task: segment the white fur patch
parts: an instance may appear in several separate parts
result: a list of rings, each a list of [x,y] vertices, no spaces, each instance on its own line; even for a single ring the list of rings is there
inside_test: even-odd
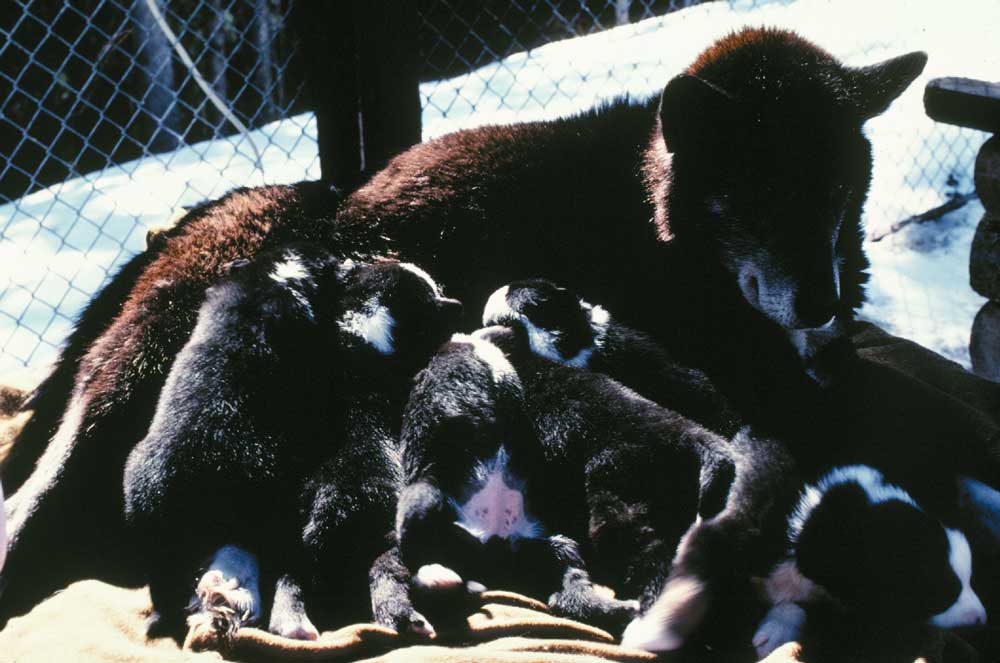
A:
[[[425,589],[445,589],[455,587],[462,583],[462,578],[453,570],[440,564],[428,564],[420,567],[412,581],[418,586]]]
[[[482,320],[483,326],[489,326],[498,324],[502,324],[505,320],[513,319],[517,320],[520,316],[514,312],[507,302],[507,296],[509,292],[509,286],[505,285],[491,294],[485,306]]]
[[[27,520],[59,479],[77,443],[77,437],[86,412],[88,403],[82,397],[82,388],[78,387],[75,392],[55,434],[37,463],[33,472],[17,491],[11,496],[6,505],[8,548],[16,545]]]
[[[815,486],[807,484],[789,520],[789,538],[794,544],[813,510],[820,502],[827,491],[836,486],[848,483],[855,483],[863,489],[871,504],[876,504],[891,500],[899,500],[919,509],[920,508],[909,494],[902,488],[885,482],[883,475],[877,470],[869,466],[861,465],[853,465],[835,468],[822,477]]]
[[[529,344],[533,353],[546,359],[571,366],[583,368],[587,367],[594,351],[603,345],[610,319],[610,313],[601,306],[592,305],[583,300],[579,302],[582,309],[589,312],[591,328],[595,342],[572,357],[566,358],[557,350],[557,344],[561,336],[560,330],[550,330],[537,326],[526,316],[517,312],[509,306],[507,299],[509,292],[509,286],[502,286],[490,296],[484,309],[483,320],[484,326],[503,324],[509,321],[519,321],[527,331]]]
[[[436,281],[434,281],[428,273],[419,267],[411,263],[400,263],[399,266],[417,276],[426,282],[436,297],[441,297],[440,289]]]
[[[622,647],[653,652],[673,651],[680,648],[691,631],[701,620],[707,607],[703,583],[694,577],[679,577],[669,581],[661,594],[645,614],[632,621],[626,628],[622,637]]]
[[[979,624],[985,624],[987,619],[985,609],[981,601],[971,587],[972,559],[971,550],[966,537],[961,532],[946,527],[946,532],[949,543],[949,564],[961,582],[962,589],[958,599],[949,608],[929,619],[931,624],[943,628],[949,628]]]
[[[466,502],[458,507],[459,517],[457,524],[465,529],[484,542],[494,536],[506,539],[534,538],[540,535],[540,525],[528,516],[524,508],[524,496],[521,491],[508,485],[508,457],[505,449],[501,446],[496,455],[484,463],[479,463],[472,473],[471,482],[480,487]]]
[[[560,332],[547,330],[537,326],[526,316],[521,315],[519,318],[527,331],[530,349],[534,354],[559,363],[565,363],[565,360],[559,352],[556,346],[560,336]]]
[[[608,324],[610,320],[610,314],[602,306],[593,306],[580,299],[580,306],[590,314],[590,325],[594,339],[593,344],[583,349],[572,357],[565,357],[557,350],[557,344],[561,336],[561,332],[557,330],[548,330],[537,326],[526,316],[520,314],[519,319],[525,327],[528,333],[528,339],[532,352],[547,359],[570,366],[581,368],[586,368],[595,350],[603,346]]]
[[[291,279],[301,279],[306,278],[309,274],[299,255],[292,251],[286,251],[284,255],[284,260],[275,265],[269,277],[279,283],[285,283]]]
[[[769,600],[773,604],[804,601],[816,598],[826,593],[815,584],[800,573],[794,560],[787,559],[775,566],[775,567],[765,582],[765,588]]]
[[[506,382],[517,382],[518,378],[515,370],[504,354],[498,347],[474,333],[470,335],[458,333],[452,335],[451,342],[456,343],[463,343],[471,345],[476,356],[490,368],[494,382],[498,384]]]
[[[348,311],[338,323],[340,329],[361,339],[384,355],[390,355],[395,351],[394,347],[393,332],[395,321],[388,308],[382,305],[376,299],[367,301],[362,311]]]
[[[800,606],[794,603],[779,603],[770,609],[758,627],[753,637],[752,642],[759,658],[764,658],[783,644],[797,640],[806,620],[806,613]]]
[[[192,599],[192,605],[200,607],[200,611],[231,611],[237,622],[244,624],[257,620],[261,614],[261,600],[259,588],[259,568],[256,556],[241,548],[231,545],[225,545],[217,551],[200,581],[195,595]]]

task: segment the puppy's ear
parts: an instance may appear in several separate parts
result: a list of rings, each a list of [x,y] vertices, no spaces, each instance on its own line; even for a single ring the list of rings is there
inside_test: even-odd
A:
[[[871,507],[864,489],[855,483],[846,483],[829,489],[808,516],[795,543],[796,565],[805,576],[840,598],[853,598],[849,595],[859,584],[859,577],[864,571],[862,561],[871,515]]]
[[[733,110],[734,102],[732,95],[716,85],[690,74],[681,74],[670,80],[665,87],[661,95],[659,107],[659,115],[662,132],[668,151],[676,152],[695,147],[708,141],[712,140]]]
[[[927,53],[916,51],[875,64],[848,70],[848,82],[854,102],[863,119],[869,119],[883,113],[895,99],[901,95],[922,72],[927,62]]]

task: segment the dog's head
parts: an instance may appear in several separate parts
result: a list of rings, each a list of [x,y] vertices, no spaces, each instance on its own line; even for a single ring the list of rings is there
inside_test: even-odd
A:
[[[972,556],[966,537],[958,530],[947,528],[920,508],[904,490],[885,482],[880,473],[867,466],[848,466],[835,470],[807,489],[791,524],[796,563],[801,573],[850,607],[882,621],[925,621],[943,628],[986,623],[985,609],[971,586]]]
[[[529,279],[510,283],[495,291],[488,300],[483,316],[483,326],[520,324],[524,328],[531,349],[535,354],[560,363],[583,367],[587,365],[593,352],[602,342],[610,317],[606,310],[583,301],[573,292],[545,279]]]
[[[860,215],[871,177],[871,148],[861,129],[865,121],[883,112],[922,71],[927,57],[918,51],[862,68],[846,67],[824,51],[789,31],[750,28],[723,38],[703,53],[686,71],[667,84],[660,98],[659,123],[662,139],[652,141],[644,169],[655,205],[660,239],[683,238],[689,247],[701,247],[731,275],[748,304],[785,329],[821,328],[839,314],[847,315],[862,302],[866,263],[861,246]]]
[[[346,261],[339,266],[343,285],[342,313],[337,323],[338,328],[350,338],[362,341],[364,345],[382,355],[424,363],[459,325],[463,306],[458,300],[445,297],[440,286],[423,270],[413,264],[390,261],[382,261],[370,264],[358,264]]]

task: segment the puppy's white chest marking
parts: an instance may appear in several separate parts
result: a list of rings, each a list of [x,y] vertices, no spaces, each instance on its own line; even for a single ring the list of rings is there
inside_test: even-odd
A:
[[[506,539],[531,538],[539,535],[540,527],[525,511],[525,501],[523,493],[519,490],[510,486],[505,479],[506,455],[502,448],[494,459],[476,468],[473,475],[473,479],[479,487],[464,504],[458,507],[459,519],[458,524],[484,542],[494,536]]]

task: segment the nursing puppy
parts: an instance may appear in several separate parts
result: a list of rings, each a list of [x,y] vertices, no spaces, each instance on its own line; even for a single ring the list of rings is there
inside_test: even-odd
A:
[[[771,608],[753,636],[753,644],[762,658],[782,644],[797,639],[804,628],[809,604],[834,603],[861,615],[867,621],[882,624],[925,622],[944,628],[982,624],[988,619],[982,603],[971,586],[972,550],[963,532],[947,527],[922,509],[904,489],[886,482],[881,473],[868,466],[858,465],[836,468],[805,489],[789,520],[787,558],[776,566],[763,585]]]
[[[385,546],[399,474],[391,448],[409,381],[457,317],[458,302],[444,298],[436,284],[418,268],[394,262],[354,265],[311,245],[289,245],[234,268],[230,277],[208,291],[193,332],[172,366],[147,435],[128,456],[124,480],[126,515],[138,558],[145,561],[156,618],[151,632],[181,636],[189,601],[193,625],[207,624],[226,632],[270,614],[270,630],[291,637],[315,637],[317,631],[303,607],[316,575],[349,573],[343,564],[314,568],[309,541],[320,536],[337,537],[344,522],[365,523],[353,545],[373,548],[357,574],[365,595],[367,568]],[[321,464],[346,454],[368,458],[354,473],[367,475],[373,498],[363,494],[325,502],[331,513],[310,514],[318,490],[306,481]],[[273,596],[271,611],[263,599]]]
[[[604,375],[560,364],[533,353],[525,325],[517,324],[454,337],[424,372],[407,408],[402,435],[408,487],[401,495],[397,530],[404,561],[417,578],[458,580],[465,574],[490,574],[492,544],[503,538],[515,561],[522,550],[548,550],[547,563],[534,562],[532,568],[549,570],[547,578],[532,577],[534,591],[559,589],[558,574],[563,573],[564,586],[549,599],[555,609],[620,627],[623,614],[594,603],[589,575],[625,596],[637,596],[648,613],[625,630],[626,645],[660,651],[681,648],[707,615],[722,616],[748,598],[751,569],[770,569],[780,552],[780,546],[770,550],[765,532],[774,530],[773,540],[780,540],[782,525],[777,509],[790,468],[780,448],[742,432],[731,442],[644,398]],[[586,570],[549,539],[554,533],[580,543]],[[514,563],[497,569],[498,582],[524,582],[526,565]],[[667,596],[672,608],[664,615],[662,595]]]
[[[397,516],[397,536],[402,563],[411,570],[417,590],[441,590],[459,586],[466,579],[484,585],[547,598],[555,612],[619,632],[638,609],[638,602],[612,599],[596,590],[589,579],[576,542],[564,534],[563,526],[578,530],[578,522],[586,517],[584,501],[574,498],[582,486],[569,486],[547,461],[548,451],[542,447],[526,411],[522,386],[515,370],[499,348],[476,335],[457,334],[445,344],[418,377],[404,415],[401,439],[406,488],[401,492]]]
[[[513,282],[498,289],[490,297],[484,310],[482,321],[484,326],[519,324],[525,326],[532,352],[556,362],[605,374],[647,398],[684,416],[726,437],[730,437],[741,429],[740,419],[704,372],[681,365],[647,334],[622,324],[601,306],[588,303],[572,291],[545,279],[535,278]]]

